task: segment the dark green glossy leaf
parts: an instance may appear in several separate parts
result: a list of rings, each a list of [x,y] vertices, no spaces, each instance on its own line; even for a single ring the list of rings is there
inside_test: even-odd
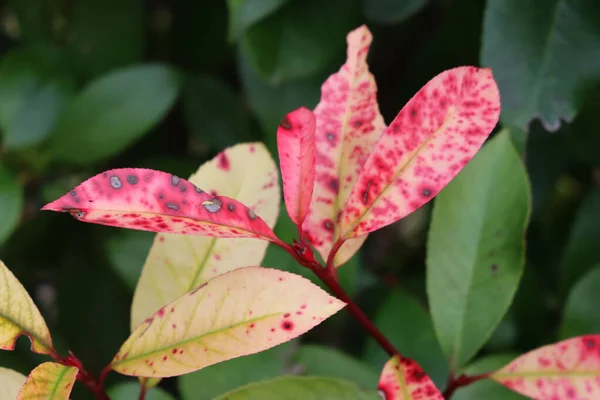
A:
[[[449,371],[449,366],[438,343],[431,318],[423,306],[405,293],[395,290],[385,300],[377,312],[373,321],[378,328],[403,355],[416,361],[431,378],[439,389],[444,389]],[[381,369],[390,358],[373,339],[369,339],[364,354],[364,358],[372,363],[376,368]]]
[[[82,90],[66,108],[57,122],[51,137],[49,150],[56,160],[80,164],[93,163],[117,154],[150,130],[168,111],[177,97],[180,84],[178,74],[167,66],[154,64],[150,64],[118,70],[95,80]]]
[[[414,14],[421,10],[427,3],[427,0],[404,0],[400,1],[396,0],[363,0],[363,12],[367,19],[382,24],[397,24],[409,18]]]
[[[113,386],[106,391],[111,400],[133,400],[138,398],[140,393],[140,384],[137,382],[125,382]],[[176,400],[173,396],[159,388],[155,388],[148,391],[145,396],[145,400]]]
[[[217,151],[237,143],[251,140],[250,127],[250,121],[238,98],[229,84],[209,75],[203,75],[189,78],[184,81],[183,96],[184,115],[191,132],[194,136],[193,141]]]
[[[492,68],[499,87],[502,99],[502,120],[524,128],[535,118],[540,118],[547,130],[555,131],[560,127],[561,119],[571,122],[581,107],[587,83],[600,80],[600,23],[600,3],[594,0],[530,0],[526,2],[519,0],[490,0],[485,14],[481,56],[481,63]]]
[[[382,400],[376,391],[363,391],[358,386],[351,382],[333,378],[313,377],[283,377],[264,382],[251,384],[218,397],[214,400],[278,400],[282,399],[291,400],[347,400],[351,399],[356,400]]]
[[[529,185],[524,166],[512,143],[508,131],[503,131],[486,143],[469,164],[445,187],[435,200],[428,240],[427,259],[427,291],[436,332],[445,353],[454,366],[464,365],[484,344],[494,331],[508,309],[519,284],[524,264],[524,233],[529,221],[530,207]]]
[[[47,138],[59,113],[75,91],[74,85],[69,76],[45,67],[40,57],[27,50],[19,49],[5,55],[0,63],[0,124],[3,134],[3,144],[7,150],[15,150],[30,146],[37,145]]]
[[[201,370],[181,376],[179,380],[179,387],[183,400],[209,400],[230,391],[250,383],[268,380],[283,374],[285,367],[286,357],[291,350],[293,343],[289,342],[262,352],[233,359],[209,366]]]
[[[15,176],[0,163],[0,244],[6,240],[16,227],[20,220],[23,207],[24,197],[23,189]]]
[[[323,71],[339,56],[343,56],[346,48],[345,37],[358,23],[358,5],[356,0],[331,0],[324,2],[316,0],[304,0],[287,3],[275,13],[255,24],[246,30],[241,40],[241,46],[253,68],[264,80],[273,84],[312,76]]]
[[[254,24],[269,16],[291,0],[227,0],[229,11],[229,40],[234,41],[247,29]]]
[[[471,384],[457,390],[455,394],[452,398],[456,400],[518,400],[527,398],[515,392],[494,381],[486,379]],[[519,354],[494,354],[496,355],[487,356],[477,360],[463,370],[462,373],[469,375],[475,375],[494,371],[504,366],[519,356]]]
[[[302,345],[292,357],[292,361],[299,370],[301,375],[316,376],[325,376],[343,379],[354,382],[364,389],[375,389],[379,380],[380,372],[370,365],[360,361],[334,348],[318,345]]]
[[[563,311],[563,316],[559,331],[559,339],[561,340],[585,334],[600,333],[600,314],[597,307],[600,303],[600,266],[597,266],[581,277],[581,278],[573,287],[570,292]]]
[[[595,188],[585,198],[577,211],[572,227],[568,243],[564,253],[561,267],[562,269],[562,287],[565,292],[593,266],[600,262],[600,254],[598,251],[598,239],[600,236],[600,188]]]
[[[137,285],[142,269],[154,240],[155,234],[150,232],[131,230],[119,230],[112,236],[107,241],[105,245],[107,256],[114,270],[121,278],[128,287],[133,291]]]
[[[69,43],[73,56],[82,75],[86,78],[96,77],[113,69],[131,65],[141,60],[145,44],[144,15],[143,0],[87,0],[73,2],[69,21],[72,41]]]

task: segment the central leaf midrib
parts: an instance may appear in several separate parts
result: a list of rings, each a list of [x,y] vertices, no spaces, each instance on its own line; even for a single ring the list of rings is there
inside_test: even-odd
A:
[[[113,366],[126,364],[134,361],[166,351],[179,346],[184,346],[195,341],[200,340],[208,336],[221,333],[230,329],[233,329],[239,326],[250,323],[259,321],[271,317],[283,314],[285,312],[277,312],[250,319],[245,320],[219,329],[203,333],[186,340],[181,341],[147,352],[131,357],[125,359],[115,363],[112,363]]]
[[[57,392],[62,380],[69,370],[69,367],[63,366],[62,367],[62,371],[59,373],[58,378],[55,382],[52,388],[51,394],[50,395],[50,399],[54,399],[55,395]]]

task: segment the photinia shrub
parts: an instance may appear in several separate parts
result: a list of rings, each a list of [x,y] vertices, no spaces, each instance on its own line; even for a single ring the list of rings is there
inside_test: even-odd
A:
[[[289,244],[273,232],[281,201],[279,171],[262,143],[244,143],[225,149],[186,180],[167,172],[138,168],[111,169],[88,179],[42,209],[69,213],[79,221],[116,227],[157,232],[136,288],[131,313],[131,333],[98,378],[91,374],[73,353],[63,356],[55,350],[48,327],[31,298],[7,267],[0,261],[0,348],[11,351],[20,335],[28,336],[33,352],[49,356],[53,360],[41,364],[26,377],[10,370],[0,369],[1,398],[67,400],[76,380],[86,386],[98,399],[109,399],[102,385],[110,370],[139,379],[139,400],[164,378],[187,374],[217,363],[267,350],[302,335],[345,307],[388,354],[379,379],[366,388],[343,379],[291,376],[253,383],[218,397],[224,399],[282,398],[297,399],[449,399],[457,389],[482,380],[498,383],[515,392],[536,399],[600,399],[600,335],[579,336],[533,350],[496,369],[476,374],[465,373],[465,367],[490,337],[510,305],[523,270],[524,240],[530,213],[530,190],[524,169],[507,132],[502,131],[489,138],[500,117],[500,96],[491,70],[463,65],[440,73],[423,86],[387,126],[379,112],[376,83],[366,63],[372,35],[364,25],[349,33],[346,63],[322,85],[321,100],[313,111],[302,107],[288,113],[277,127],[277,140],[285,208],[299,235]],[[396,222],[436,198],[429,237],[427,261],[427,290],[436,336],[451,368],[446,386],[436,383],[421,366],[389,341],[356,305],[338,282],[337,272],[357,251],[370,233]],[[268,245],[283,248],[301,267],[310,269],[333,294],[296,274],[260,266]]]

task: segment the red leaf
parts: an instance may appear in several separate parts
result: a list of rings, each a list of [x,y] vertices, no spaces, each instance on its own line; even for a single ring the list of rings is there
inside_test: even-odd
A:
[[[443,400],[443,397],[432,381],[416,362],[408,358],[402,358],[395,356],[386,363],[380,377],[378,388],[382,396],[385,400]]]
[[[303,227],[304,231],[311,243],[324,259],[328,257],[334,243],[339,236],[339,216],[366,160],[386,126],[380,113],[377,100],[377,87],[374,77],[369,71],[367,57],[373,34],[364,25],[347,34],[347,60],[337,73],[330,76],[321,88],[321,99],[314,111],[317,123],[316,134],[316,145],[317,149],[315,186],[309,213]],[[339,266],[348,260],[360,247],[366,238],[366,235],[359,239],[347,241],[337,253],[334,265]]]
[[[519,393],[537,400],[580,399],[600,399],[600,335],[587,335],[566,340],[536,349],[519,357],[499,370],[491,374],[490,378]]]
[[[70,212],[72,216],[81,221],[105,225],[148,231],[219,237],[249,237],[278,242],[277,238],[267,224],[250,209],[236,200],[223,196],[212,196],[186,180],[164,172],[147,169],[127,168],[110,170],[90,178],[62,197],[44,206],[41,210],[48,210]]]
[[[279,125],[277,133],[278,148],[284,189],[284,197],[287,210],[292,221],[297,225],[302,225],[307,213],[310,204],[314,186],[316,149],[315,144],[315,117],[311,110],[302,107],[286,115]]]
[[[471,159],[482,145],[497,123],[500,111],[500,101],[498,89],[490,69],[481,69],[473,67],[459,67],[441,73],[426,84],[405,106],[383,134],[365,163],[362,171],[350,195],[343,212],[340,230],[342,239],[357,237],[381,228],[398,220],[425,204],[447,185]]]

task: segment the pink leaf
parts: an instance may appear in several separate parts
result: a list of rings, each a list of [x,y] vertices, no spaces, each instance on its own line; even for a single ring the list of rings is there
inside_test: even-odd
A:
[[[416,362],[408,358],[402,358],[395,356],[386,363],[382,372],[379,383],[378,388],[382,396],[386,400],[443,400],[443,397],[432,381]]]
[[[491,374],[490,378],[500,383],[514,391],[537,400],[550,400],[567,399],[571,400],[596,399],[600,398],[600,335],[587,335],[566,340],[539,348],[521,356],[499,370]]]
[[[90,178],[62,197],[44,206],[41,210],[66,211],[80,221],[147,231],[218,237],[251,237],[277,242],[278,240],[268,225],[249,208],[237,201],[224,196],[214,195],[205,192],[188,181],[167,173],[148,169],[128,168],[110,170]]]
[[[340,230],[342,239],[357,237],[381,228],[398,220],[425,204],[447,185],[471,159],[482,145],[497,123],[500,111],[500,101],[498,88],[493,78],[491,70],[472,67],[458,67],[441,73],[428,82],[403,108],[384,133],[366,162],[343,211]]]
[[[367,57],[372,39],[372,35],[366,26],[361,26],[347,35],[347,61],[336,74],[329,77],[322,87],[321,100],[314,111],[317,123],[316,136],[316,145],[317,149],[315,185],[309,214],[303,226],[305,232],[311,243],[325,260],[328,256],[334,243],[339,236],[339,216],[365,162],[386,126],[380,113],[377,100],[377,85],[368,68]],[[343,264],[358,250],[366,238],[366,236],[359,239],[347,241],[337,254],[335,260],[336,267]]]
[[[277,133],[278,148],[284,189],[284,197],[287,210],[292,221],[297,225],[302,225],[309,207],[313,190],[315,175],[315,159],[316,155],[315,138],[315,115],[309,110],[302,107],[286,115],[279,125]]]

